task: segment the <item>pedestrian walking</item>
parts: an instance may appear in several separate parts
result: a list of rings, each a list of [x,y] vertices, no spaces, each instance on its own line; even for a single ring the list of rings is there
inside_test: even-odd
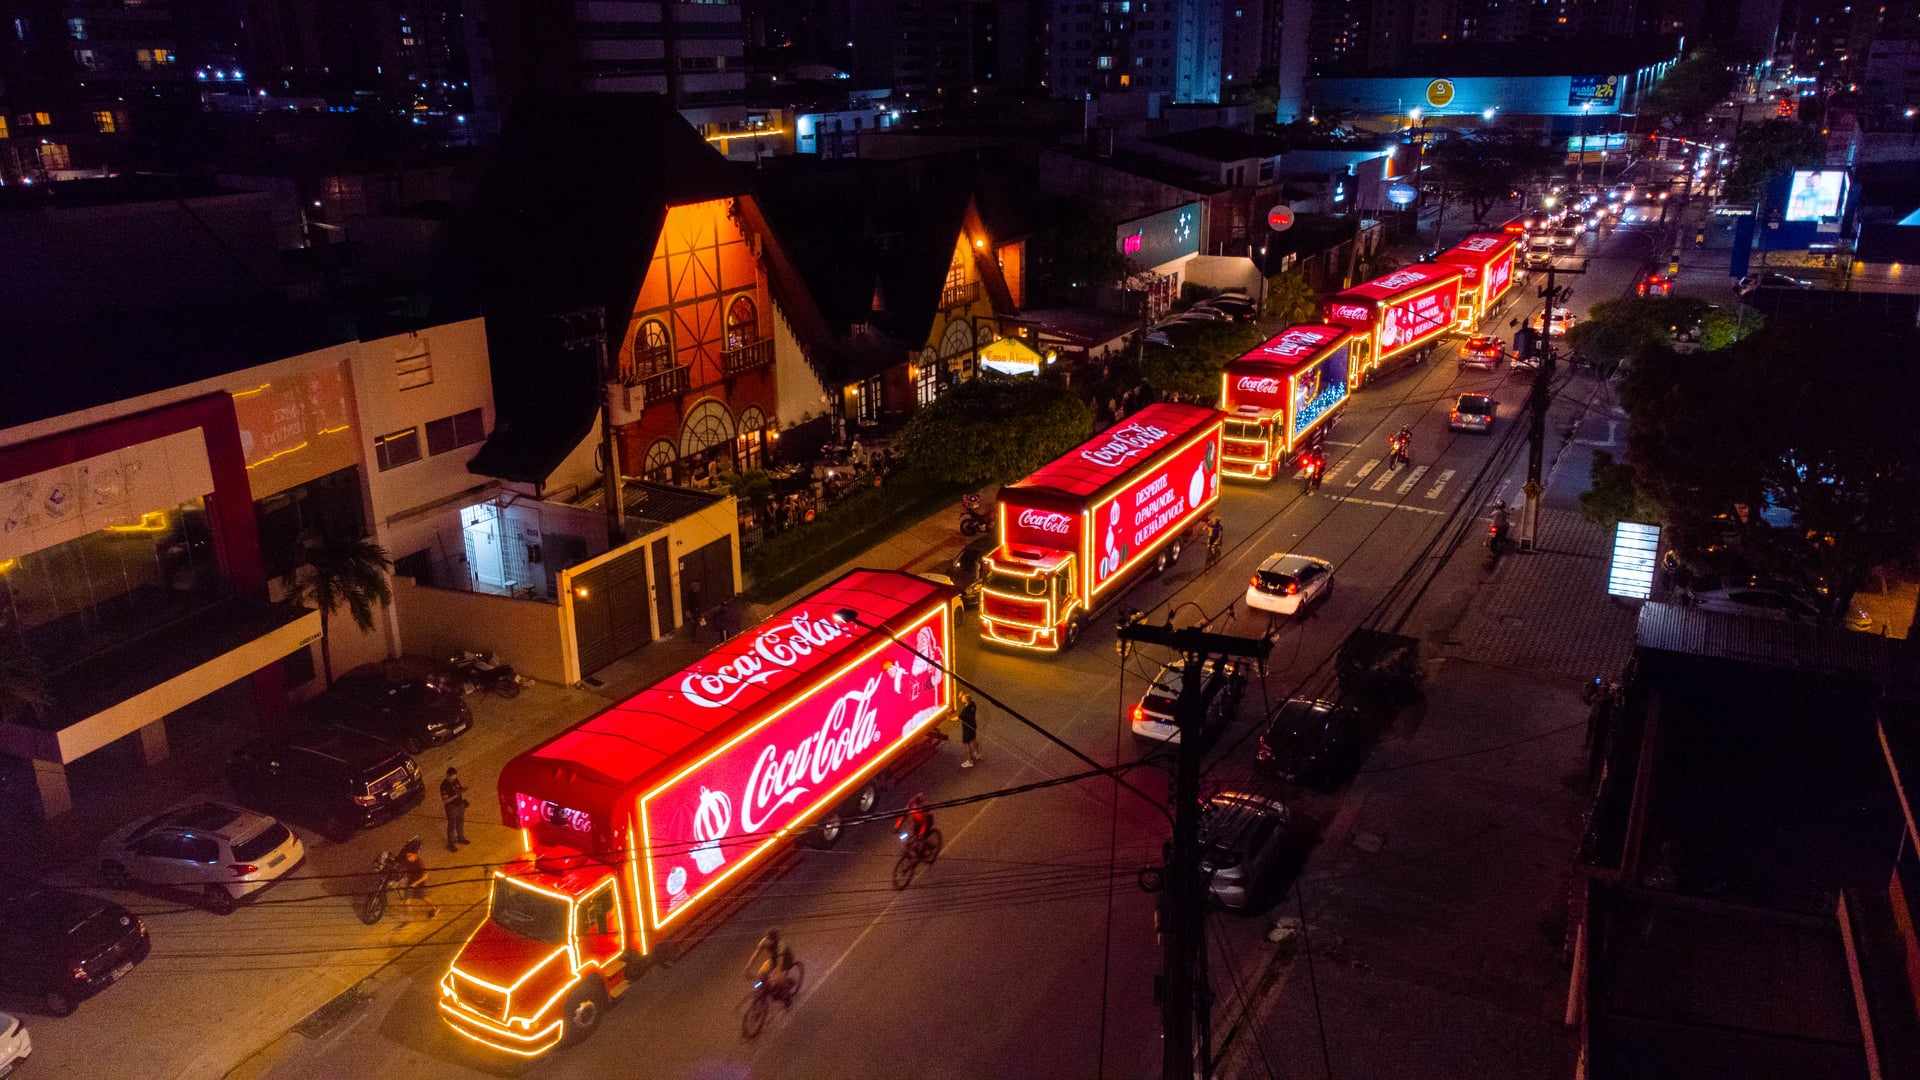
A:
[[[464,831],[464,818],[468,805],[464,784],[458,776],[456,768],[450,765],[440,785],[440,792],[445,813],[447,846],[450,852],[458,851],[459,845],[471,843]]]
[[[959,714],[961,725],[961,738],[967,750],[967,758],[962,763],[961,768],[972,768],[981,760],[977,744],[977,704],[971,696],[962,692],[960,700]]]
[[[427,902],[426,891],[429,874],[421,853],[422,841],[418,835],[410,838],[402,848],[400,859],[407,889],[406,895],[410,907],[415,908],[425,905],[428,920],[437,916],[437,907]]]

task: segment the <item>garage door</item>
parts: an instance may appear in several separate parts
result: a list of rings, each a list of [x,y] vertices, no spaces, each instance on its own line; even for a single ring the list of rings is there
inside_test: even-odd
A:
[[[646,571],[646,549],[638,548],[573,579],[573,610],[581,674],[588,675],[648,644],[652,637],[649,616],[650,602]]]

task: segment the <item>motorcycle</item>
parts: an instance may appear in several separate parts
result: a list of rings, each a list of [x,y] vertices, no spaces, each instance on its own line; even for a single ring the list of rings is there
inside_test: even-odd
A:
[[[982,509],[977,495],[970,494],[963,496],[960,510],[961,515],[959,526],[961,534],[967,538],[986,532],[991,526],[991,517]]]
[[[390,893],[404,888],[404,872],[399,859],[391,851],[383,851],[376,860],[374,871],[379,880],[373,888],[355,898],[354,905],[356,914],[364,924],[371,925],[380,921],[388,909]]]
[[[1404,436],[1396,435],[1390,438],[1389,447],[1389,468],[1397,468],[1410,463],[1409,444],[1410,440]]]
[[[1303,494],[1310,495],[1318,491],[1322,484],[1325,470],[1323,461],[1316,456],[1308,456],[1303,463],[1302,488]]]
[[[1497,505],[1488,528],[1487,550],[1496,557],[1503,553],[1506,546],[1508,535],[1508,518],[1504,505]]]
[[[505,698],[514,698],[521,692],[522,684],[512,666],[501,662],[490,652],[464,651],[450,658],[449,662],[458,674],[464,686],[464,693],[469,694],[484,690]]]

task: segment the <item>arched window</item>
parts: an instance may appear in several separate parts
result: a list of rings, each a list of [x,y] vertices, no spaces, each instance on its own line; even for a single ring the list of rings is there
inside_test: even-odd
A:
[[[648,320],[642,324],[636,334],[634,344],[634,373],[642,377],[650,376],[671,369],[674,365],[671,342],[667,326],[659,320]]]
[[[730,351],[746,347],[758,341],[757,314],[756,306],[750,297],[745,294],[735,297],[728,307],[726,326],[726,349]]]
[[[765,462],[765,414],[757,407],[749,406],[741,412],[739,420],[739,435],[736,445],[736,470],[742,473],[763,467]]]
[[[659,483],[672,483],[672,468],[677,460],[677,455],[674,444],[669,440],[662,439],[654,441],[649,447],[643,464],[643,475],[645,479]]]

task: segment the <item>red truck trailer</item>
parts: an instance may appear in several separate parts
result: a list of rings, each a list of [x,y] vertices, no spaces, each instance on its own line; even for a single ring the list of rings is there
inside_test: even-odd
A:
[[[998,544],[984,561],[979,633],[987,643],[1048,652],[1070,647],[1093,612],[1119,594],[1122,585],[1144,570],[1159,572],[1178,557],[1194,526],[1219,499],[1222,413],[1202,406],[1165,403],[1142,408],[1023,480],[999,490],[996,520]]]
[[[1436,257],[1440,263],[1459,267],[1464,275],[1458,303],[1457,319],[1461,326],[1468,329],[1483,319],[1505,295],[1513,284],[1515,264],[1521,244],[1521,238],[1503,233],[1471,233],[1459,243]]]
[[[523,837],[523,855],[492,874],[487,918],[466,941],[439,983],[439,1015],[456,1033],[505,1054],[532,1058],[591,1031],[601,1009],[622,995],[663,944],[687,933],[719,899],[763,870],[777,851],[803,834],[823,845],[838,839],[841,810],[871,811],[880,785],[924,757],[922,733],[951,713],[955,693],[947,666],[958,599],[951,588],[896,571],[856,570],[723,644],[689,667],[521,754],[504,767],[497,787],[501,815]]]
[[[1348,327],[1310,324],[1291,327],[1227,364],[1222,377],[1221,408],[1226,414],[1223,448],[1223,472],[1229,477],[1269,481],[1332,424],[1350,396],[1348,376],[1354,331]]]
[[[1333,296],[1324,305],[1325,322],[1351,328],[1358,332],[1353,345],[1350,380],[1356,390],[1389,360],[1400,355],[1424,356],[1424,350],[1455,324],[1463,273],[1459,267],[1443,264],[1422,264],[1404,267]]]

